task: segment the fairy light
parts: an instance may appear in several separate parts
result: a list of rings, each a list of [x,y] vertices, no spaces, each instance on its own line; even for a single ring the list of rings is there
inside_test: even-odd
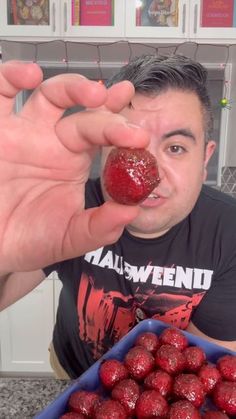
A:
[[[96,64],[98,69],[99,74],[97,78],[100,84],[104,84],[104,78],[102,72],[101,48],[109,47],[120,44],[128,46],[128,58],[127,56],[120,60],[124,65],[128,64],[133,58],[134,50],[137,46],[140,51],[142,46],[143,48],[153,49],[153,54],[158,55],[162,55],[162,49],[166,55],[167,53],[167,47],[170,54],[183,54],[182,49],[190,45],[195,47],[193,54],[193,58],[197,61],[201,46],[204,47],[220,47],[216,44],[206,43],[188,42],[168,44],[148,43],[148,44],[141,42],[132,42],[124,40],[118,40],[110,43],[76,42],[59,40],[64,48],[64,53],[61,62],[66,65],[67,73],[69,70],[69,58],[68,49],[70,44],[77,45],[81,48],[88,46],[94,46],[96,51],[96,57],[91,57],[90,61]],[[7,49],[7,45],[12,43],[20,45],[22,50],[24,46],[34,45],[34,52],[31,61],[40,63],[39,48],[47,44],[52,44],[58,42],[58,40],[54,40],[38,42],[7,40],[0,40],[0,44],[2,52],[2,59],[4,62],[4,49]],[[229,83],[226,79],[224,83],[224,90],[222,97],[219,101],[219,106],[223,109],[231,109],[232,102],[229,98],[228,93],[228,87]],[[219,64],[220,69],[225,69],[229,61],[230,55],[230,51],[232,48],[236,48],[236,44],[228,44],[226,45],[220,45],[226,50],[225,60]],[[142,7],[143,3],[141,0],[136,0],[136,8]],[[80,59],[78,58],[78,63]]]
[[[136,8],[140,8],[144,5],[143,4],[142,0],[136,0]]]
[[[222,108],[227,108],[229,105],[229,100],[227,98],[223,97],[224,98],[220,99],[220,104]]]
[[[223,96],[220,100],[219,103],[221,108],[224,109],[231,109],[231,106],[232,102],[229,98],[228,100],[228,90],[229,82],[226,80],[224,83],[224,89]]]

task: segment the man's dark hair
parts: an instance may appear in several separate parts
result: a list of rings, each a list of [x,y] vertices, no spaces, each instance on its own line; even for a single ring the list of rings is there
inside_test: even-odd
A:
[[[189,91],[195,93],[198,97],[202,105],[205,128],[205,139],[206,143],[210,139],[212,134],[213,120],[211,105],[206,85],[207,77],[207,71],[200,63],[181,55],[160,56],[156,55],[143,55],[133,59],[126,65],[121,68],[119,72],[112,77],[108,81],[105,85],[110,86],[120,81],[125,80],[131,81],[135,88],[136,92],[149,96],[154,96],[164,92],[171,88],[184,91]]]

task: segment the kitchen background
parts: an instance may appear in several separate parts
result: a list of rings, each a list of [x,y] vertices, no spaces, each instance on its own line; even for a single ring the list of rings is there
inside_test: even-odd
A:
[[[236,110],[236,0],[88,0],[1,0],[0,19],[0,43],[2,60],[19,59],[38,62],[42,66],[45,78],[63,72],[78,72],[96,80],[105,80],[121,66],[129,61],[132,57],[148,53],[161,54],[184,54],[196,59],[205,65],[209,70],[208,82],[214,114],[214,138],[218,144],[218,149],[209,166],[208,184],[236,197],[236,145],[235,132]],[[48,359],[48,346],[51,339],[60,289],[60,282],[54,273],[32,292],[0,314],[0,375],[51,375],[51,370]],[[30,93],[25,91],[17,96],[16,111],[20,109]],[[98,172],[99,156],[90,175],[95,177]],[[69,113],[80,109],[69,109]]]

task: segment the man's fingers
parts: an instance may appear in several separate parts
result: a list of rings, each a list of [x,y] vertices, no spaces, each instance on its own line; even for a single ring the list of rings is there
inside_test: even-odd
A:
[[[0,116],[7,115],[12,112],[14,105],[15,98],[18,92],[24,89],[33,89],[38,86],[41,82],[43,77],[42,71],[38,65],[34,63],[27,63],[15,61],[8,61],[0,66]]]
[[[124,227],[132,221],[138,214],[139,208],[137,207],[125,206],[111,202],[106,202],[105,204],[97,208],[91,208],[76,216],[76,213],[72,218],[63,242],[62,250],[64,258],[72,258],[81,255],[105,245],[110,244],[118,240],[123,231]]]
[[[22,116],[32,119],[40,118],[48,123],[54,124],[63,114],[66,109],[79,105],[86,107],[95,108],[103,105],[107,97],[107,91],[105,87],[99,83],[87,79],[77,74],[61,74],[63,75],[56,76],[47,80],[41,84],[40,88],[35,90],[26,103],[21,113]]]
[[[123,108],[129,104],[131,100],[134,95],[135,91],[134,87],[131,82],[127,81],[123,81],[116,84],[115,84],[108,89],[108,96],[105,104],[106,108],[113,112],[120,112]]]
[[[66,118],[62,118],[57,124],[55,128],[58,137],[61,142],[69,151],[77,153],[89,150],[93,146],[107,146],[111,145],[127,147],[146,147],[148,143],[149,139],[148,133],[142,128],[137,126],[129,125],[124,117],[118,114],[112,114],[107,111],[99,110],[101,111],[87,111],[72,115]]]
[[[82,76],[77,74],[61,74],[61,75],[51,78],[42,83],[40,87],[30,97],[22,110],[21,114],[32,119],[39,118],[54,123],[61,117],[66,109],[79,105],[85,108],[97,108],[105,106],[105,108],[113,112],[118,112],[129,103],[134,93],[134,87],[130,82],[126,81],[117,84],[108,89],[103,85],[97,82],[89,80]]]

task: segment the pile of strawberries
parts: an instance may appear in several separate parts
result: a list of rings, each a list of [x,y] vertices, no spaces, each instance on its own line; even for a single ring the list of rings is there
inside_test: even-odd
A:
[[[228,354],[220,357],[215,364],[209,362],[203,349],[198,346],[190,346],[186,337],[179,329],[168,327],[162,331],[160,335],[150,332],[141,333],[137,338],[133,346],[126,354],[123,360],[109,359],[102,362],[99,371],[101,389],[95,392],[91,392],[84,390],[77,391],[70,396],[68,403],[68,412],[59,419],[80,419],[84,418],[105,419],[124,419],[128,418],[147,419],[157,418],[176,419],[222,419],[236,416],[236,356]]]

